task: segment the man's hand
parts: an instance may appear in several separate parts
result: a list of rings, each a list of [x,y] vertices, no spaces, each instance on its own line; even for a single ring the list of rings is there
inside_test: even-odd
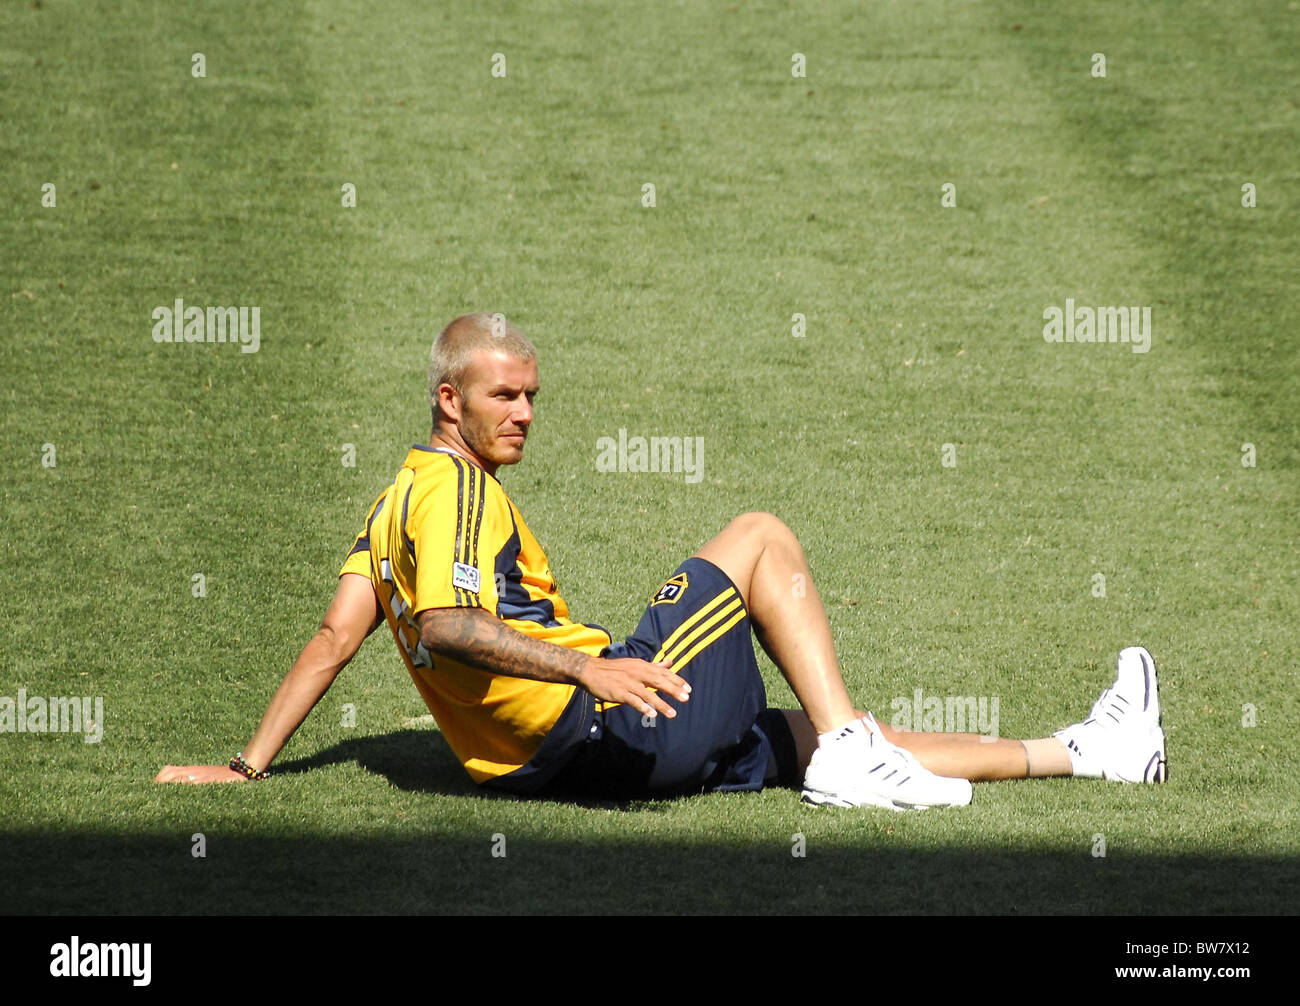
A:
[[[493,673],[536,680],[577,684],[601,700],[630,704],[646,716],[661,712],[672,718],[677,711],[655,693],[655,689],[686,702],[691,686],[669,670],[671,663],[653,663],[634,658],[604,659],[528,636],[481,608],[443,608],[426,610],[418,614],[422,645],[433,654],[445,655]]]
[[[190,784],[215,783],[233,783],[248,782],[247,777],[230,769],[228,765],[165,766],[155,778],[153,782],[162,783],[168,782]]]
[[[682,702],[689,700],[690,685],[671,671],[669,662],[653,663],[634,658],[605,659],[593,656],[578,677],[578,684],[598,699],[629,704],[645,715],[652,717],[661,712],[670,719],[676,716],[676,710],[661,697],[660,692],[668,694]]]

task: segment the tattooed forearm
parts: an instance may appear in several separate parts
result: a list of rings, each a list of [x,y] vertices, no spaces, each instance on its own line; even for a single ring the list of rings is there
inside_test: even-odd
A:
[[[425,611],[420,616],[421,642],[427,650],[498,674],[544,681],[578,683],[591,658],[581,652],[526,636],[480,608],[444,608]]]

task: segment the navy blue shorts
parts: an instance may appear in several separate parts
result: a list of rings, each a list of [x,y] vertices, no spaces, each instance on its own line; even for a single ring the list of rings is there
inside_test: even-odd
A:
[[[544,792],[603,798],[679,795],[698,792],[758,790],[763,788],[769,764],[775,757],[781,784],[796,786],[798,771],[793,737],[781,711],[767,709],[765,691],[751,641],[749,618],[739,591],[722,570],[705,560],[694,558],[685,560],[652,598],[632,636],[607,648],[601,656],[672,661],[672,670],[692,686],[689,702],[665,696],[678,715],[646,717],[626,703],[605,708],[580,689],[574,700],[591,713],[567,724],[564,732],[575,740],[562,755],[563,767],[548,778]]]

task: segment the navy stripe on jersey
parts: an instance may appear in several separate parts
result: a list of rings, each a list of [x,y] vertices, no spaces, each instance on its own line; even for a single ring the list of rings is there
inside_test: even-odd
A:
[[[363,551],[368,552],[370,548],[370,536],[374,521],[383,508],[386,498],[381,496],[372,509],[367,519],[364,530],[359,535],[353,547],[348,554],[349,557]]]
[[[416,563],[415,547],[414,542],[407,533],[407,524],[409,505],[409,499],[414,483],[408,488],[403,500],[401,526],[403,536],[407,549],[411,556],[413,565]]]
[[[481,529],[485,498],[485,477],[482,470],[459,456],[448,454],[457,470],[458,482],[456,534],[453,551],[453,561],[478,568],[478,536]],[[453,585],[457,606],[480,607],[482,603],[477,593]]]
[[[463,537],[465,509],[464,505],[466,488],[465,484],[466,478],[465,464],[461,459],[453,458],[453,463],[457,471],[458,478],[457,501],[457,520],[453,550],[453,562],[462,561],[461,552]],[[469,602],[468,596],[462,588],[453,587],[458,606],[467,606]]]
[[[497,613],[499,618],[533,622],[542,626],[553,627],[562,624],[556,619],[553,602],[545,599],[534,600],[523,585],[518,559],[522,547],[516,528],[496,558],[494,571],[501,586],[499,591]]]
[[[471,564],[471,541],[473,526],[473,516],[475,501],[477,496],[478,484],[476,469],[469,467],[467,472],[468,476],[468,494],[463,503],[464,533],[459,546],[461,554],[460,562],[464,564]],[[467,603],[469,599],[468,589],[466,593]]]
[[[478,467],[468,467],[469,485],[469,491],[464,504],[464,536],[461,542],[461,562],[472,566],[476,543],[474,536],[475,532],[474,521],[475,510],[481,495],[481,488]]]
[[[482,526],[485,502],[486,488],[486,475],[484,471],[476,467],[475,471],[478,488],[477,502],[475,510],[475,515],[471,532],[471,558],[470,563],[477,568],[479,564],[478,544]]]

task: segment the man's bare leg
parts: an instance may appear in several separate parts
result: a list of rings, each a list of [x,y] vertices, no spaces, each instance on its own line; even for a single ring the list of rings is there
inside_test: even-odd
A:
[[[992,740],[977,734],[935,733],[897,730],[884,723],[877,723],[886,739],[912,753],[925,768],[937,775],[969,779],[973,782],[1072,775],[1072,768],[1067,749],[1057,738],[1048,738],[1022,741],[1009,739]],[[782,710],[796,742],[801,771],[806,768],[817,745],[817,733],[803,710]]]
[[[829,622],[798,540],[785,524],[769,513],[750,513],[739,516],[695,554],[722,569],[740,591],[759,642],[788,681],[803,709],[784,711],[796,741],[801,769],[806,767],[817,744],[817,736],[864,716],[849,699],[835,653]],[[934,734],[896,730],[880,724],[887,740],[912,752],[921,764],[935,774],[981,781],[1043,775],[1070,775],[1070,762],[1065,746],[1053,738],[1032,741],[1002,740],[990,741],[976,734]]]
[[[740,590],[758,640],[789,683],[816,733],[826,733],[859,717],[843,683],[833,645],[829,622],[810,574],[802,548],[792,532],[775,516],[765,513],[747,513],[736,518],[694,555],[718,566]]]

